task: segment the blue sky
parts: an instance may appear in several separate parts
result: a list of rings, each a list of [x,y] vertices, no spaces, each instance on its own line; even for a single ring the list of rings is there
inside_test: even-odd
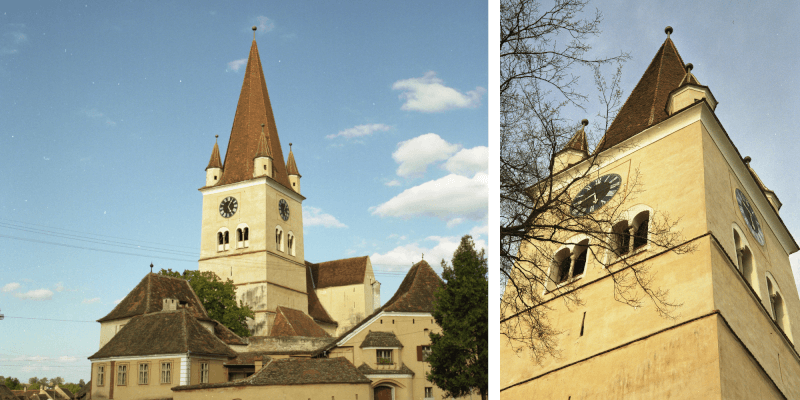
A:
[[[471,233],[482,248],[487,244],[487,133],[488,129],[487,4],[480,2],[336,2],[267,3],[261,2],[89,2],[4,4],[0,10],[0,169],[7,174],[0,198],[0,310],[6,317],[0,324],[0,375],[21,378],[62,376],[68,381],[89,380],[87,357],[98,350],[99,324],[93,321],[107,314],[148,271],[150,262],[159,268],[196,269],[199,255],[201,188],[216,134],[224,156],[255,25],[257,41],[284,154],[291,142],[302,179],[306,260],[317,262],[369,254],[382,286],[382,301],[389,300],[410,266],[422,256],[438,269],[440,259],[450,258],[462,235]]]

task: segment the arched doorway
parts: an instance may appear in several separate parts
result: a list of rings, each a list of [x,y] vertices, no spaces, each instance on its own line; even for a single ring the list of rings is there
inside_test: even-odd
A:
[[[374,388],[374,400],[393,400],[392,392],[392,388],[387,386],[378,386]]]

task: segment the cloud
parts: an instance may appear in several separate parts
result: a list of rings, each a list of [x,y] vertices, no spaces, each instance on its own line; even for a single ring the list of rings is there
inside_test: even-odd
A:
[[[117,305],[125,298],[121,298],[116,300],[115,299],[114,304]]]
[[[479,172],[488,173],[488,147],[484,146],[478,146],[470,149],[463,149],[448,159],[444,166],[449,172],[460,175],[467,176],[472,176]]]
[[[397,149],[392,155],[393,159],[400,164],[397,170],[397,175],[403,177],[422,176],[426,170],[428,165],[435,162],[446,160],[454,153],[459,150],[460,145],[450,144],[435,133],[428,133],[399,143]]]
[[[462,218],[454,218],[450,220],[446,223],[447,228],[451,228],[458,225],[465,220]]]
[[[100,298],[94,298],[90,299],[84,299],[82,302],[82,304],[91,304],[98,303],[100,302]]]
[[[479,106],[481,96],[486,90],[481,87],[476,87],[476,89],[463,94],[452,88],[444,86],[441,79],[437,78],[435,72],[430,71],[420,78],[412,78],[398,81],[393,84],[392,89],[404,91],[398,97],[406,101],[400,108],[404,110],[427,112],[440,112],[451,109],[458,108],[473,108]]]
[[[95,119],[101,119],[105,118],[105,124],[109,126],[115,126],[117,122],[115,122],[109,118],[105,117],[104,113],[95,108],[89,109],[81,109],[81,113],[90,118]]]
[[[392,187],[393,186],[400,186],[401,184],[398,180],[394,179],[396,180],[392,180],[385,183],[383,184],[386,186]]]
[[[7,24],[5,29],[11,29],[0,35],[0,55],[4,55],[15,54],[19,52],[20,48],[28,42],[28,38],[26,34],[21,31],[25,28],[25,24]]]
[[[3,286],[1,290],[3,291],[1,292],[9,292],[13,291],[17,289],[21,286],[19,283],[15,282],[11,282]]]
[[[32,290],[25,293],[14,293],[14,296],[20,299],[33,300],[37,301],[48,300],[52,299],[53,292],[47,289],[35,289],[37,290]]]
[[[65,290],[64,286],[62,282],[60,282],[55,285],[55,289],[57,292],[61,292]]]
[[[58,361],[63,362],[73,362],[77,361],[77,358],[73,356],[62,356],[58,358]]]
[[[265,16],[259,16],[257,17],[258,25],[258,31],[262,32],[267,32],[272,31],[275,27],[274,23],[272,20]]]
[[[421,244],[417,242],[399,246],[382,254],[377,252],[372,254],[370,258],[372,265],[382,265],[382,270],[399,271],[407,271],[413,263],[420,262],[424,253],[424,258],[437,272],[441,272],[440,261],[443,259],[450,262],[455,251],[460,243],[461,238],[457,236],[446,237],[438,236],[430,236],[424,239],[431,245]],[[486,243],[482,240],[475,240],[476,249],[486,248]]]
[[[231,70],[235,72],[238,72],[241,67],[246,65],[247,61],[247,58],[242,58],[244,59],[240,59],[232,61],[227,64],[228,66],[228,70]]]
[[[335,227],[336,228],[346,228],[347,226],[339,221],[333,216],[329,214],[325,214],[321,209],[309,206],[303,206],[303,224],[305,227],[314,226],[323,226],[327,228]]]
[[[326,138],[331,139],[341,136],[348,139],[358,137],[368,136],[376,132],[381,131],[387,131],[392,127],[384,124],[370,124],[368,125],[360,125],[340,131],[336,134],[327,135]]]
[[[472,228],[469,233],[473,238],[474,239],[479,237],[488,235],[488,225],[486,224],[482,224],[484,225],[479,225]]]
[[[486,218],[488,213],[488,174],[478,173],[472,178],[451,174],[436,180],[429,181],[417,186],[408,189],[386,202],[372,209],[372,214],[382,217],[394,217],[407,218],[423,216],[432,217],[447,221],[452,221],[458,218],[465,218],[475,220],[482,220]]]

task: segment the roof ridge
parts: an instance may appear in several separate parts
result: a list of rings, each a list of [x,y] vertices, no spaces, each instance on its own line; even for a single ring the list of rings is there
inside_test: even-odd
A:
[[[661,52],[659,59],[659,63],[657,69],[655,86],[655,90],[653,92],[653,99],[651,107],[650,114],[648,122],[648,126],[652,124],[654,119],[654,115],[656,107],[656,102],[658,95],[658,91],[660,83],[661,72],[663,65],[664,59],[664,55],[666,51],[666,44],[672,41],[668,38],[664,46],[663,44],[659,50],[660,54]],[[659,54],[657,52],[656,58]]]
[[[147,285],[146,289],[145,306],[144,314],[146,314],[150,312],[150,308],[151,290],[151,277],[152,273],[147,274]]]
[[[190,351],[189,350],[189,347],[188,330],[186,318],[187,314],[185,308],[182,308],[182,316],[183,320],[182,329],[184,343],[183,344],[186,352]]]
[[[293,336],[297,336],[297,331],[293,325],[289,317],[285,314],[283,310],[284,308],[281,306],[277,306],[275,311],[279,311],[284,320],[289,326],[294,334]]]

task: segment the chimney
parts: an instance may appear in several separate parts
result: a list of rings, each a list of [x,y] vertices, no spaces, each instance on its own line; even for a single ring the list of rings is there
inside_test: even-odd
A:
[[[262,357],[255,357],[254,360],[255,368],[255,372],[257,372],[261,369],[263,364]]]
[[[163,301],[162,311],[173,311],[177,309],[178,299],[164,298]]]

